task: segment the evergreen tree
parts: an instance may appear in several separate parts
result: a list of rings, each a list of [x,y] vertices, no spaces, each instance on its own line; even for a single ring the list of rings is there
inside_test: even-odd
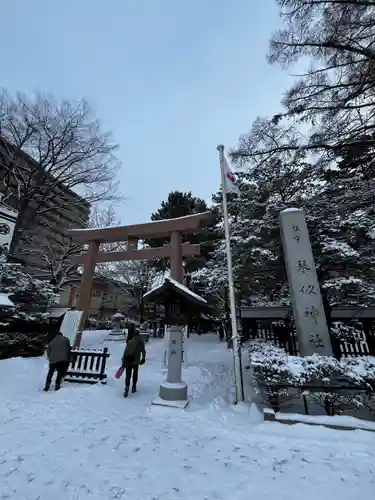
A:
[[[43,354],[46,344],[58,327],[50,324],[45,313],[48,307],[57,301],[58,297],[55,293],[55,289],[46,281],[37,280],[24,273],[21,267],[13,264],[1,263],[0,269],[1,280],[0,285],[0,292],[9,298],[13,303],[15,307],[0,307],[0,359],[22,356],[39,356]]]
[[[163,201],[160,208],[150,216],[152,221],[176,218],[205,212],[211,210],[203,199],[193,196],[191,192],[183,192],[175,191],[169,193],[167,200]],[[189,241],[193,244],[201,244],[201,255],[197,257],[186,259],[185,264],[185,271],[189,274],[192,270],[200,268],[207,260],[213,251],[218,237],[217,231],[215,227],[214,223],[194,234],[183,235],[183,242]],[[161,238],[147,240],[147,244],[154,247],[160,246],[169,242],[169,238]],[[166,269],[168,263],[164,261],[157,261],[156,266],[160,269]]]
[[[314,206],[310,212],[309,223],[314,252],[317,257],[318,266],[323,284],[327,291],[331,305],[341,304],[364,305],[375,302],[375,249],[373,244],[375,235],[373,183],[365,164],[366,160],[356,147],[342,156],[333,168],[324,169],[321,178],[323,183],[320,191],[312,201]]]
[[[151,220],[154,221],[182,217],[193,214],[204,212],[208,210],[207,204],[203,199],[193,196],[191,192],[173,191],[169,193],[167,200],[161,202],[161,207],[151,215]]]
[[[10,300],[14,303],[15,307],[9,311],[3,311],[3,317],[5,313],[8,318],[15,317],[27,318],[28,315],[37,315],[46,312],[48,307],[57,301],[58,297],[56,293],[56,289],[49,282],[36,279],[25,273],[24,273],[20,265],[3,263],[0,266],[1,279],[0,286],[0,292],[8,296]]]
[[[276,219],[271,212],[277,212],[291,200],[295,206],[304,206],[320,282],[330,306],[341,304],[365,305],[375,300],[375,269],[373,211],[375,191],[373,151],[375,142],[373,130],[374,115],[373,97],[374,89],[372,71],[374,52],[375,3],[352,1],[277,0],[284,26],[271,40],[269,58],[270,62],[290,66],[299,60],[309,59],[310,66],[286,93],[282,103],[285,108],[271,119],[258,118],[253,124],[250,133],[241,137],[237,148],[233,152],[233,159],[254,174],[259,188],[264,180],[270,187],[261,224],[268,225],[268,235],[273,234],[276,253],[281,250],[276,232],[271,230]],[[300,173],[305,184],[299,198],[275,197],[280,181],[279,176],[274,174],[280,164],[283,168],[294,159],[298,159],[297,164],[304,166]],[[282,264],[282,254],[275,261]]]
[[[285,279],[285,270],[281,245],[279,222],[279,212],[290,206],[300,206],[313,190],[311,178],[311,164],[306,161],[306,155],[302,152],[286,152],[261,163],[252,162],[246,165],[246,170],[237,174],[238,183],[241,193],[240,197],[228,194],[228,206],[234,278],[238,302],[256,305],[280,300],[286,294]],[[224,238],[206,268],[199,273],[198,278],[202,279],[204,275],[212,287],[213,281],[217,281],[217,288],[221,288],[227,281],[225,243]],[[214,196],[217,211],[221,210],[221,192]],[[274,132],[282,133],[281,129],[274,127]]]
[[[363,187],[363,182],[358,174],[356,182],[347,181],[347,161],[344,157],[329,174],[325,168],[322,174],[305,160],[305,155],[301,153],[287,157],[283,152],[279,161],[275,163],[275,158],[261,164],[249,164],[246,171],[238,175],[241,194],[240,198],[229,196],[228,201],[232,249],[234,278],[238,302],[246,302],[250,305],[259,305],[290,302],[280,234],[279,215],[280,211],[291,206],[304,208],[319,279],[327,306],[346,305],[363,305],[373,302],[375,298],[375,258],[373,240],[375,233],[371,193],[368,200],[364,196],[360,197]],[[209,284],[211,292],[220,293],[227,282],[225,246],[223,239],[205,267],[193,275],[193,280],[204,281]],[[213,198],[219,207],[221,203],[221,192]]]

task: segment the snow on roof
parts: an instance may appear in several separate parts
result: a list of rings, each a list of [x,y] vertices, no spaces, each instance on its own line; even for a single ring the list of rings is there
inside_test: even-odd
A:
[[[300,212],[303,210],[300,208],[296,208],[290,207],[292,208],[288,208],[281,211],[281,213],[296,212]]]
[[[13,303],[6,294],[2,293],[0,293],[0,308],[3,307],[14,307],[14,305]]]
[[[146,293],[143,297],[145,298],[150,295],[157,291],[162,289],[165,283],[170,283],[177,288],[178,288],[183,292],[188,295],[189,295],[196,300],[204,304],[207,304],[207,301],[205,299],[191,291],[189,288],[170,277],[165,277],[163,281],[158,285]]]
[[[67,308],[58,307],[56,308],[52,308],[47,311],[49,317],[54,318],[58,318],[65,314],[65,313],[71,309]]]
[[[113,314],[111,318],[114,319],[122,319],[126,317],[122,314],[118,312],[119,313],[115,313],[114,316]]]

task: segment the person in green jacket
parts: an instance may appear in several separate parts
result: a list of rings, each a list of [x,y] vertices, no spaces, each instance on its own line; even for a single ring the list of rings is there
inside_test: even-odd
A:
[[[135,393],[137,389],[138,374],[139,366],[144,364],[146,359],[146,352],[144,343],[141,339],[137,330],[132,337],[128,341],[124,353],[122,360],[122,364],[125,368],[125,387],[124,398],[128,397],[130,386],[131,381],[132,383],[132,393]]]

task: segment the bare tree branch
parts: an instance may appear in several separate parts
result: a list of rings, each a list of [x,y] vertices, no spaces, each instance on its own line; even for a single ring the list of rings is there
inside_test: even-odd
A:
[[[262,162],[267,161],[279,152],[308,151],[315,155],[322,155],[326,161],[334,159],[349,148],[364,147],[372,156],[375,140],[375,110],[373,105],[375,97],[375,1],[325,0],[277,0],[284,25],[272,38],[270,44],[269,61],[288,67],[300,60],[310,60],[310,66],[285,94],[283,101],[284,109],[270,120],[257,119],[250,132],[241,138],[238,146],[232,154],[242,164],[246,158]],[[269,139],[269,132],[278,134],[274,127],[280,126],[286,133],[285,138],[278,137],[277,145]]]
[[[115,179],[120,164],[114,155],[117,147],[112,141],[111,134],[101,132],[100,123],[95,119],[87,102],[83,100],[79,102],[57,101],[51,96],[37,95],[31,99],[21,93],[13,96],[2,90],[0,97],[0,181],[5,197],[19,212],[19,222],[24,230],[33,218],[59,207],[62,203],[56,199],[56,194],[70,190],[84,197],[88,203],[118,199]],[[71,196],[64,208],[67,212],[83,202],[78,197]]]
[[[80,267],[72,262],[72,257],[81,254],[86,248],[80,244],[74,243],[69,237],[65,236],[62,238],[58,245],[53,245],[48,241],[41,239],[37,232],[37,234],[26,237],[27,245],[28,243],[24,254],[38,256],[45,265],[45,275],[56,287],[60,289],[72,279],[76,279]],[[113,207],[110,205],[103,208],[96,206],[92,210],[87,227],[95,228],[112,226],[120,224]],[[99,274],[113,277],[113,265],[109,264],[102,264],[97,266],[97,270]],[[103,244],[101,250],[110,251],[125,250],[126,243],[114,243],[112,244]]]

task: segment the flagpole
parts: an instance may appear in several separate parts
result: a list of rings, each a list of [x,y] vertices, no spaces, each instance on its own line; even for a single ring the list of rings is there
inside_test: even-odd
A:
[[[218,152],[219,150],[220,160],[222,195],[223,207],[224,225],[226,245],[228,276],[228,280],[231,316],[232,336],[234,371],[236,397],[236,402],[244,402],[244,395],[242,369],[241,356],[241,348],[238,335],[237,326],[236,313],[235,296],[233,280],[232,259],[229,227],[228,218],[227,195],[225,181],[225,173],[224,164],[225,160],[224,153],[224,146],[220,144],[217,148]]]

